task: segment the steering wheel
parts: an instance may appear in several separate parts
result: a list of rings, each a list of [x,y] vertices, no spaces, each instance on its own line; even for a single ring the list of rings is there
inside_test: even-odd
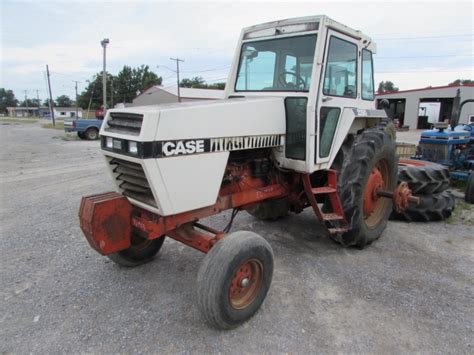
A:
[[[295,73],[287,71],[284,71],[279,74],[278,81],[280,85],[286,88],[296,88],[294,89],[301,88],[305,88],[306,84],[306,83],[302,77]],[[291,75],[295,77],[296,79],[296,84],[286,82],[286,75]]]

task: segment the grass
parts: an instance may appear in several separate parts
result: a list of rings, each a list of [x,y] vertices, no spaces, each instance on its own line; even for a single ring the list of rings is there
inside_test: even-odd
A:
[[[38,119],[26,118],[18,118],[8,117],[6,118],[0,117],[0,123],[3,124],[18,124],[27,123],[25,124],[37,123],[38,121]]]
[[[52,129],[63,130],[64,128],[64,122],[62,121],[57,121],[54,127],[52,124],[53,123],[50,123],[42,124],[42,128]]]
[[[466,202],[462,199],[456,199],[456,205],[452,215],[448,218],[447,222],[450,224],[457,222],[461,222],[462,224],[469,225],[474,225],[474,220],[472,217],[472,212],[474,212],[474,206]]]

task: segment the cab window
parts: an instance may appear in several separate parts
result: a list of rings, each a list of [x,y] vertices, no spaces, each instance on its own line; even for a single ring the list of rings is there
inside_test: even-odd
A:
[[[367,100],[374,100],[374,89],[373,70],[373,66],[372,53],[364,48],[362,51],[362,99]]]
[[[330,39],[323,89],[323,95],[357,98],[357,58],[358,52],[357,45],[333,36]]]

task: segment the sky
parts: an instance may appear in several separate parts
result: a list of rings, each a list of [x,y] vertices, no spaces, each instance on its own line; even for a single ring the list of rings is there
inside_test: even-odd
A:
[[[270,1],[255,2],[245,1],[168,1],[16,1],[0,0],[0,58],[1,62],[0,87],[13,90],[17,98],[34,97],[38,94],[42,101],[48,96],[45,78],[46,63],[50,66],[53,97],[65,94],[74,99],[74,81],[78,81],[78,92],[82,91],[94,74],[102,70],[102,48],[99,42],[104,38],[111,39],[107,51],[107,70],[116,75],[124,65],[135,67],[144,64],[163,77],[165,87],[176,86],[175,64],[169,57],[178,57],[184,60],[180,65],[181,77],[201,76],[210,83],[226,80],[241,29],[259,23],[294,17],[324,14],[373,38],[377,45],[377,53],[374,57],[375,82],[391,80],[400,90],[448,84],[456,79],[474,79],[474,25],[473,2],[398,1],[394,2],[379,1],[375,2],[339,1],[282,2]]]

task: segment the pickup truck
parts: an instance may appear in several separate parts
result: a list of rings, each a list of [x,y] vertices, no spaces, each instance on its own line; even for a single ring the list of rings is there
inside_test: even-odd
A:
[[[82,139],[90,140],[94,140],[99,138],[99,133],[103,120],[103,116],[102,118],[90,119],[82,119],[64,120],[64,128],[65,132],[77,132],[78,137]]]

